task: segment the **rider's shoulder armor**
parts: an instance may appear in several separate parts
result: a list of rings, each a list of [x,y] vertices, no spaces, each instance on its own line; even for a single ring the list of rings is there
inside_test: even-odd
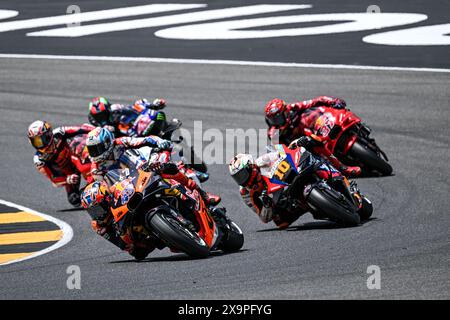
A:
[[[59,139],[63,138],[66,133],[66,132],[64,127],[58,127],[54,129],[53,130],[53,134],[54,138]]]

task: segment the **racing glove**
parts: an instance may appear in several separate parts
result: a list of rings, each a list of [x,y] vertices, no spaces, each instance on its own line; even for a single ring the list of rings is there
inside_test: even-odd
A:
[[[79,175],[75,174],[71,174],[73,175],[68,175],[66,179],[66,183],[71,185],[75,185],[79,183],[80,179]]]
[[[307,149],[311,146],[313,138],[307,136],[303,136],[291,142],[289,146],[289,149],[294,149],[299,147],[303,147]]]
[[[266,190],[264,190],[261,194],[261,199],[262,203],[265,208],[272,208],[273,204],[272,198],[268,195]]]
[[[162,140],[157,142],[157,147],[161,150],[171,150],[173,146],[173,143],[171,141],[167,140]]]

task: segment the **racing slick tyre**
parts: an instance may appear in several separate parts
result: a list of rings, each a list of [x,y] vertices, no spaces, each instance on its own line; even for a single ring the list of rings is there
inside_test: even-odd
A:
[[[355,142],[352,146],[349,151],[349,155],[353,158],[360,162],[366,170],[370,171],[374,170],[380,173],[385,176],[392,175],[393,169],[390,164],[389,164],[376,153],[372,150],[359,141],[355,141]]]
[[[357,226],[360,222],[360,217],[355,206],[348,201],[343,195],[333,190],[314,187],[307,197],[308,204],[316,210],[327,217],[331,220],[346,226]]]
[[[209,255],[210,249],[206,243],[197,233],[193,232],[186,227],[174,217],[164,211],[160,211],[153,214],[149,219],[148,223],[154,232],[165,242],[171,247],[175,248],[194,258],[204,258]]]
[[[371,202],[365,197],[363,195],[362,200],[362,206],[359,210],[358,212],[361,220],[362,221],[368,220],[372,215],[373,211],[373,206]]]
[[[221,246],[221,250],[225,252],[235,252],[239,251],[242,247],[244,243],[244,237],[243,233],[237,224],[232,221],[228,222],[229,229],[227,229],[227,233],[225,239],[222,240]]]

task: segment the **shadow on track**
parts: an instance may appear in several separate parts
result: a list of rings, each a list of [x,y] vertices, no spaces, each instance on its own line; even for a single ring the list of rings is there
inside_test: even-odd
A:
[[[361,175],[351,178],[351,180],[356,179],[370,179],[377,178],[375,179],[384,178],[395,177],[395,173],[393,173],[390,175],[384,175],[362,171]]]
[[[162,257],[151,257],[144,259],[140,261],[134,259],[114,261],[109,262],[112,264],[133,263],[141,263],[164,262],[173,262],[186,261],[201,260],[208,259],[212,257],[224,256],[232,254],[236,254],[248,251],[248,249],[241,249],[240,251],[227,253],[221,251],[217,251],[211,252],[207,258],[202,259],[198,259],[190,257],[183,253]]]
[[[56,211],[58,212],[72,212],[81,211],[85,211],[85,209],[81,207],[79,207],[77,208],[60,209]]]
[[[255,232],[261,233],[265,232],[288,231],[301,231],[316,230],[339,229],[356,228],[354,227],[347,227],[331,221],[316,221],[312,222],[308,222],[297,226],[291,226],[285,229],[274,228],[259,230]],[[367,223],[379,219],[375,217],[373,217],[361,222],[359,226],[363,225]]]

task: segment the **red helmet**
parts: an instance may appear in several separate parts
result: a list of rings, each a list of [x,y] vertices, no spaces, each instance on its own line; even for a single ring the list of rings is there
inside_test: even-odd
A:
[[[110,124],[110,113],[111,105],[109,101],[105,98],[103,97],[95,97],[89,104],[89,113],[92,118],[98,123],[94,124],[96,125],[104,126]]]
[[[34,148],[43,153],[54,153],[56,150],[56,145],[53,134],[53,130],[51,124],[45,121],[37,120],[31,124],[28,128],[28,137],[30,142]]]
[[[275,98],[268,102],[265,107],[265,118],[267,123],[271,126],[273,126],[277,128],[281,128],[286,125],[287,121],[285,113],[286,109],[286,105],[285,101],[281,99]]]
[[[87,185],[81,194],[81,203],[83,208],[87,209],[89,215],[91,216],[92,220],[100,221],[104,221],[108,215],[109,203],[110,191],[108,186],[106,182],[102,181],[96,181],[88,185]]]

